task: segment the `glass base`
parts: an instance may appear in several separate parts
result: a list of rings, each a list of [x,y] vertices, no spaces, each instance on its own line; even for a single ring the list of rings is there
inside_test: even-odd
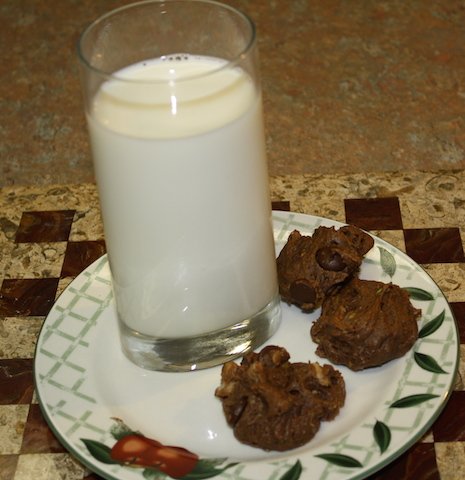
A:
[[[144,335],[129,328],[120,321],[119,326],[123,352],[127,358],[140,367],[151,370],[178,372],[194,371],[219,365],[243,355],[247,352],[258,347],[270,338],[276,332],[281,320],[280,296],[276,295],[270,303],[253,317],[225,328],[197,336],[178,338],[156,338]]]

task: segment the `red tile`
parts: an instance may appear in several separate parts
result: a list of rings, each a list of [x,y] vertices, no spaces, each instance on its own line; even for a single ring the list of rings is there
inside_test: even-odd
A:
[[[387,466],[378,472],[368,478],[368,480],[389,480],[393,479],[412,480],[440,480],[440,476],[438,471],[434,447],[434,443],[417,443],[406,452]]]
[[[34,388],[33,384],[32,359],[0,359],[0,405],[17,404],[28,404],[31,402]]]
[[[465,302],[451,302],[450,305],[455,318],[458,329],[461,344],[465,343]]]
[[[44,453],[58,453],[66,451],[64,447],[60,444],[47,424],[41,413],[39,405],[33,403],[30,407],[23,436],[23,440],[20,452],[21,454]]]
[[[57,289],[59,279],[55,278],[46,278],[42,279],[4,279],[0,291],[0,316],[43,316],[47,315],[53,305]]]
[[[465,391],[453,391],[449,400],[444,410],[432,427],[435,442],[444,442],[465,441]]]
[[[19,227],[16,233],[15,241],[18,243],[27,242],[50,242],[67,241],[73,220],[75,211],[73,210],[59,210],[57,211],[41,211],[23,212]]]
[[[394,230],[403,228],[402,220],[398,197],[385,197],[381,198],[353,199],[344,199],[346,222],[357,226],[366,230]]]
[[[99,258],[106,252],[105,243],[102,239],[95,241],[90,241],[68,242],[62,268],[61,277],[72,276],[72,277],[76,276],[92,263]]]
[[[288,201],[272,201],[272,209],[275,210],[286,211],[290,211],[290,202]]]
[[[416,262],[425,264],[432,263],[447,263],[464,262],[465,260],[459,228],[432,228],[430,229],[405,229],[404,234],[406,253]]]
[[[16,471],[18,459],[19,455],[0,455],[0,480],[10,480],[14,479],[14,476]]]

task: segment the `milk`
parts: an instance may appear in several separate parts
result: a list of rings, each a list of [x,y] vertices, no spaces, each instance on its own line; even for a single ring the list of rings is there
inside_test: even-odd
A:
[[[266,306],[276,294],[277,287],[260,97],[251,80],[242,70],[225,68],[222,60],[182,55],[133,65],[115,74],[126,81],[111,79],[102,85],[94,100],[88,121],[118,315],[129,328],[146,335],[169,338],[195,335],[226,327],[249,317]],[[201,74],[217,71],[206,77]]]

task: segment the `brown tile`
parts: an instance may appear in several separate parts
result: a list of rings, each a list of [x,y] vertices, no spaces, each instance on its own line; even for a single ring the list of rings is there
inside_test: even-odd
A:
[[[465,441],[465,391],[453,391],[449,400],[444,410],[432,427],[435,442],[444,442]]]
[[[100,476],[95,473],[90,473],[90,474],[85,476],[83,479],[84,480],[104,480],[104,478]]]
[[[275,210],[286,211],[290,211],[290,202],[288,201],[272,201],[272,209]]]
[[[357,226],[366,230],[397,230],[403,228],[398,197],[384,197],[382,198],[352,199],[345,199],[344,204],[345,208],[346,222]]]
[[[75,211],[73,210],[61,210],[57,211],[39,211],[23,212],[20,224],[16,233],[15,243],[30,242],[50,242],[67,241],[73,220]]]
[[[44,278],[40,279],[4,279],[0,289],[0,315],[5,316],[43,316],[48,314],[53,304],[58,284],[58,278]]]
[[[43,453],[58,453],[67,451],[58,441],[48,426],[41,412],[38,404],[31,404],[29,411],[23,436],[23,440],[20,453],[22,454]]]
[[[366,478],[368,480],[384,480],[399,479],[403,479],[406,469],[406,465],[408,458],[409,452],[405,453],[396,459],[388,465],[372,475]]]
[[[28,404],[32,401],[33,389],[32,359],[0,359],[0,404],[4,405],[15,404]]]
[[[460,230],[457,228],[433,228],[429,229],[405,229],[404,233],[406,252],[412,259],[419,263],[449,263],[464,262],[465,258],[461,241]]]
[[[368,477],[368,480],[389,480],[393,479],[412,480],[422,479],[427,480],[440,480],[440,476],[438,470],[436,460],[434,445],[433,443],[417,443],[406,452],[387,466],[372,476]]]
[[[434,446],[434,443],[418,443],[409,452],[404,480],[416,480],[420,479],[435,480],[440,480],[440,476],[438,471]]]
[[[18,455],[0,455],[0,480],[13,480],[16,469],[18,460]]]
[[[459,333],[460,343],[463,344],[465,343],[465,302],[451,302],[450,305],[454,315]]]
[[[104,240],[97,240],[95,241],[86,241],[68,242],[62,268],[61,277],[76,276],[93,262],[103,255],[106,251],[105,243]]]

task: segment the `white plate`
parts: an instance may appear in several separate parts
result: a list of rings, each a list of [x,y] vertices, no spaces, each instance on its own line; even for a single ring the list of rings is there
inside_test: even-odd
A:
[[[206,478],[206,473],[222,472],[212,478],[250,480],[344,479],[363,478],[385,466],[420,438],[439,415],[450,395],[458,364],[459,344],[455,320],[444,295],[425,271],[402,252],[380,239],[375,238],[375,246],[366,256],[361,269],[360,278],[391,282],[412,290],[412,303],[423,311],[420,325],[421,334],[410,353],[383,366],[356,373],[344,367],[337,367],[344,377],[347,391],[346,403],[334,421],[323,423],[319,432],[306,446],[283,453],[267,452],[240,444],[234,437],[224,418],[220,401],[213,395],[220,381],[220,367],[187,373],[166,373],[146,371],[130,363],[120,351],[109,269],[106,255],[96,261],[77,277],[59,298],[46,319],[38,339],[34,372],[37,393],[42,410],[51,428],[64,446],[89,468],[105,478],[121,480],[169,478],[155,469],[139,468],[103,463],[122,428],[115,418],[121,419],[129,428],[163,444],[184,447],[201,458],[196,473],[203,467],[205,476],[191,474],[185,478]],[[291,353],[291,361],[329,362],[316,356],[309,332],[311,324],[319,313],[304,314],[298,308],[283,305],[283,321],[278,331],[268,343],[283,346]],[[273,211],[274,230],[277,252],[281,249],[293,228],[310,235],[318,225],[341,227],[340,223],[313,216]]]

